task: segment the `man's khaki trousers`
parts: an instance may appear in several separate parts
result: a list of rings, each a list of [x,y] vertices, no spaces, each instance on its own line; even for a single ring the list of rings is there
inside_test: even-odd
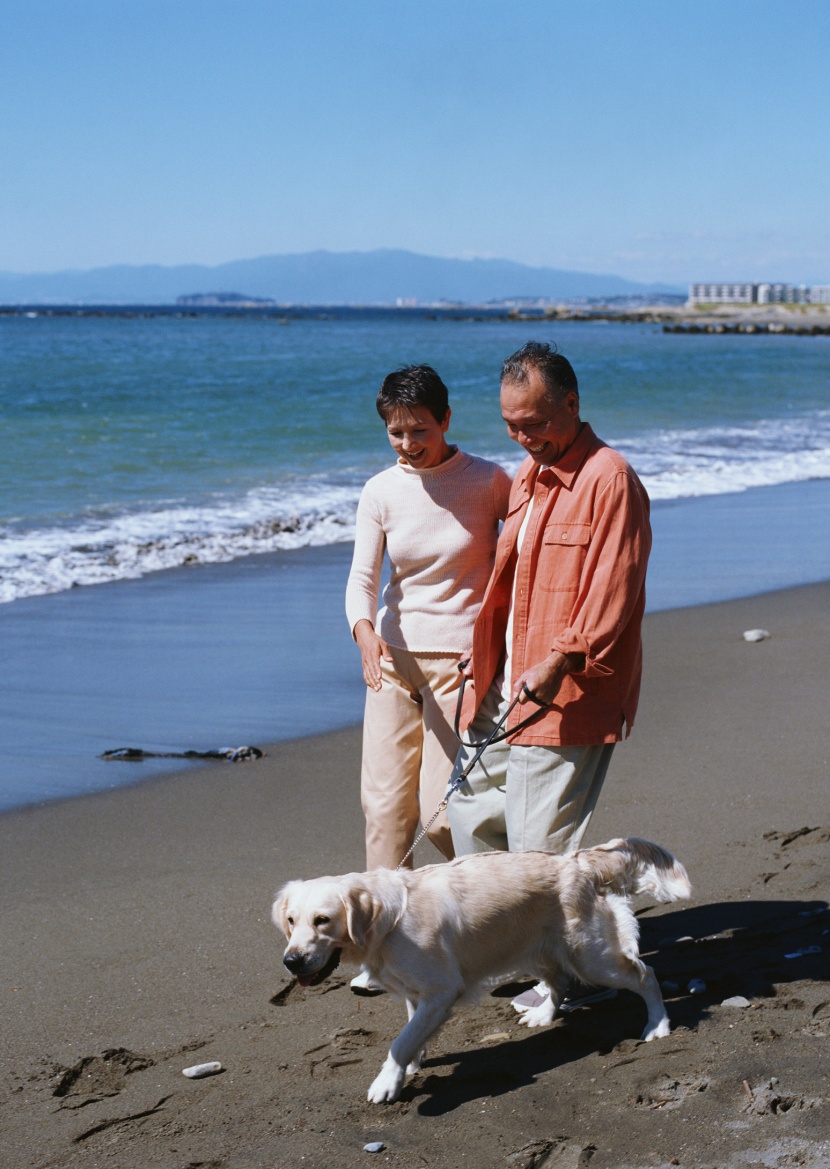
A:
[[[456,855],[493,850],[543,850],[562,855],[578,849],[600,794],[615,743],[573,747],[512,746],[505,740],[487,748],[463,785],[451,796],[448,810]],[[491,687],[465,738],[475,743],[485,739],[508,706],[496,687]],[[454,773],[459,775],[475,752],[474,747],[461,746]],[[529,704],[521,709],[527,714],[534,708]]]

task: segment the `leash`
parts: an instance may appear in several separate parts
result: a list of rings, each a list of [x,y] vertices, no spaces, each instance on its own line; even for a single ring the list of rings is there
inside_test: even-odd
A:
[[[518,695],[512,702],[489,737],[483,744],[477,743],[464,743],[460,730],[460,720],[467,677],[463,672],[469,660],[459,662],[458,667],[462,674],[462,678],[457,701],[454,722],[454,732],[457,739],[466,747],[483,748],[495,743],[500,742],[513,735],[534,721],[550,704],[545,703],[524,683],[522,690],[526,697],[540,708],[521,721],[513,728],[498,734],[497,733],[519,700]]]
[[[467,665],[467,661],[459,663],[459,668],[462,672],[462,680],[456,710],[454,728],[456,736],[464,746],[476,748],[475,753],[461,772],[451,781],[443,798],[429,821],[422,828],[397,867],[396,871],[401,869],[443,811],[447,808],[451,796],[464,782],[487,748],[491,745],[504,740],[535,720],[549,705],[543,702],[524,684],[521,690],[528,699],[537,705],[540,709],[535,711],[510,730],[501,731],[508,717],[520,700],[521,695],[517,695],[509,705],[489,735],[479,743],[464,743],[459,730],[459,724],[466,678],[462,669]]]

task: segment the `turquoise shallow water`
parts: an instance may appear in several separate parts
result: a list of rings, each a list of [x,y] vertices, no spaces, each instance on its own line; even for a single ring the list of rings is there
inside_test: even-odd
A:
[[[138,780],[170,765],[103,763],[97,754],[121,745],[177,751],[264,742],[346,725],[360,719],[363,689],[342,603],[354,506],[363,480],[392,459],[372,401],[382,374],[405,361],[432,361],[450,386],[454,415],[451,436],[465,448],[517,466],[516,447],[505,438],[496,403],[500,360],[530,336],[557,341],[580,375],[584,417],[630,456],[653,496],[655,542],[648,584],[650,610],[714,601],[830,578],[830,342],[823,338],[676,336],[645,326],[372,319],[267,321],[237,320],[0,318],[0,598],[0,809]]]

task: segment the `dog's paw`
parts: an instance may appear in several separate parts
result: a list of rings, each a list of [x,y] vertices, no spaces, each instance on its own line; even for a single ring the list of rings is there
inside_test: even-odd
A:
[[[388,1058],[378,1075],[368,1090],[367,1098],[370,1103],[391,1103],[397,1099],[403,1087],[405,1079],[405,1070]]]
[[[531,1028],[551,1026],[557,1011],[549,994],[540,1005],[526,1009],[521,1015],[519,1020],[520,1024]]]
[[[655,1039],[668,1037],[670,1033],[670,1023],[667,1016],[658,1021],[656,1025],[648,1024],[641,1036],[641,1041],[651,1041]]]

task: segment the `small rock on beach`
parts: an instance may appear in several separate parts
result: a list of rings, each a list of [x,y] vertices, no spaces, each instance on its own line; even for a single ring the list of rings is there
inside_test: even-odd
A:
[[[759,642],[768,638],[771,636],[768,630],[760,629],[752,629],[743,632],[743,639],[747,642]]]
[[[188,1078],[201,1078],[207,1076],[216,1074],[222,1071],[222,1064],[218,1061],[212,1061],[191,1066],[182,1070],[182,1074]]]

